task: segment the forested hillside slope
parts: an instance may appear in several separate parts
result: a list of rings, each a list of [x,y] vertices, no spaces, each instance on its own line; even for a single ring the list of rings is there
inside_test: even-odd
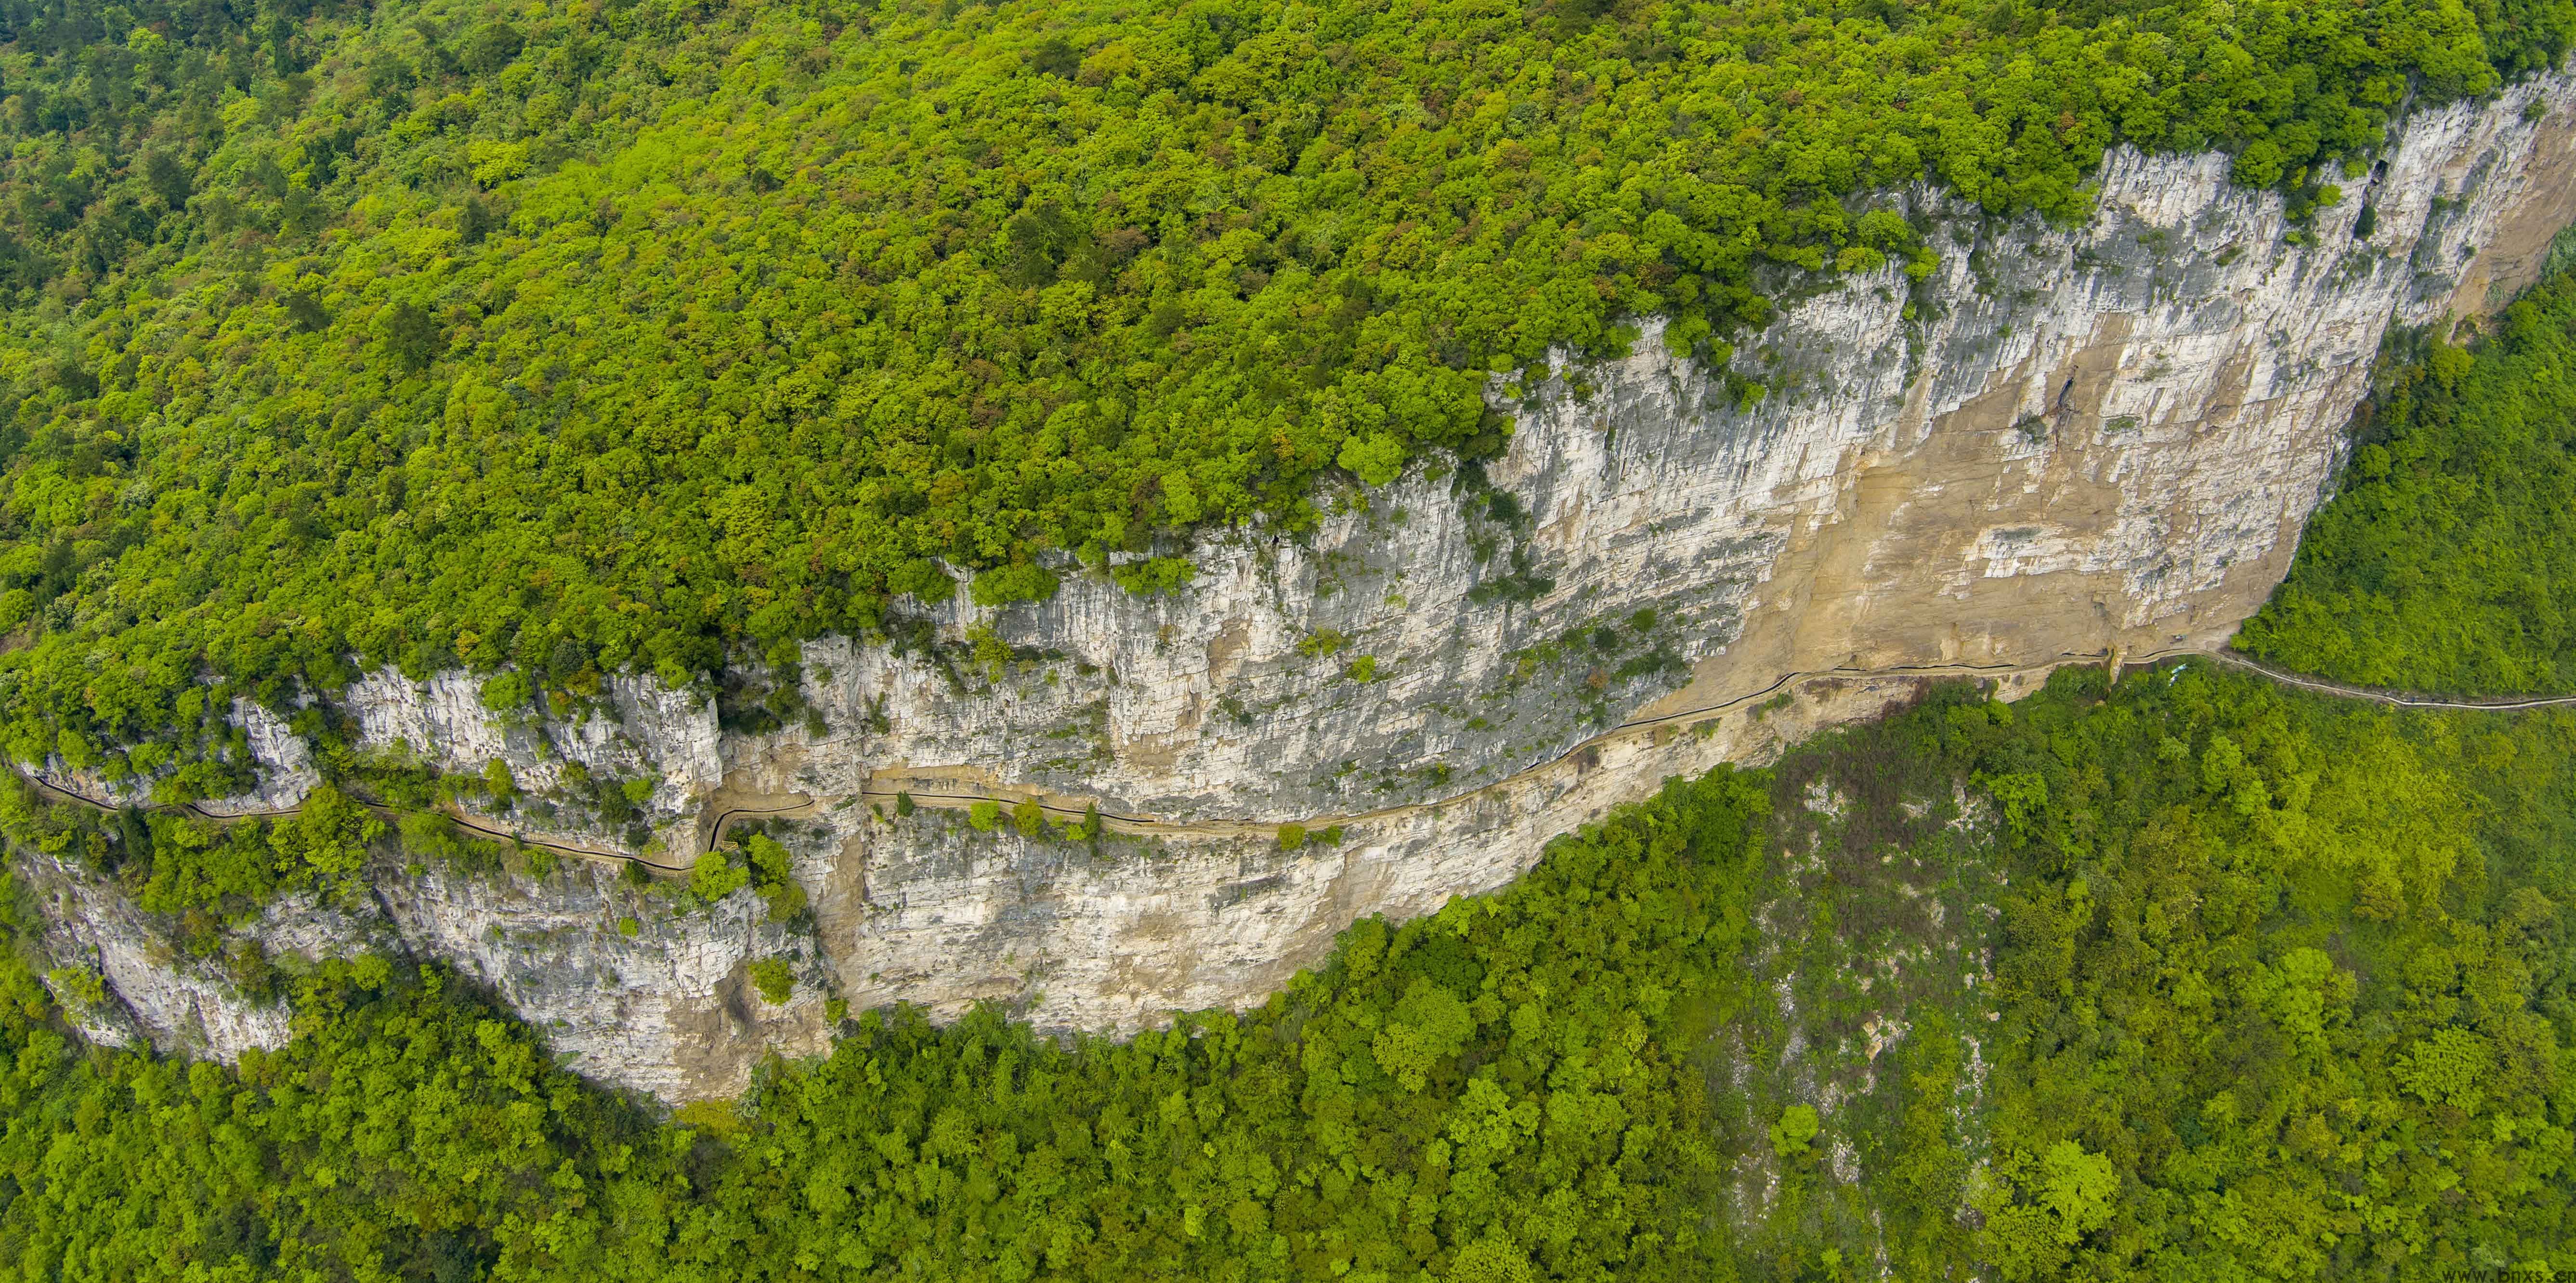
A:
[[[350,663],[474,667],[501,713],[647,666],[680,686],[823,630],[867,628],[904,595],[1041,596],[1072,553],[1149,593],[1187,578],[1184,531],[1255,515],[1296,526],[1329,472],[1376,486],[1408,458],[1490,455],[1481,379],[1513,379],[1551,343],[1605,353],[1646,313],[1705,359],[1817,281],[1948,252],[1867,194],[1927,174],[1997,208],[2073,213],[2107,144],[2230,148],[2236,178],[2283,190],[2292,237],[2398,112],[2557,61],[2576,26],[2568,4],[1479,4],[1281,9],[492,7],[37,9],[0,0],[9,426],[0,430],[0,705],[9,751],[202,795],[241,783],[226,697],[348,682]],[[435,809],[455,782],[414,763],[339,770],[272,822],[89,807],[0,779],[0,1270],[41,1279],[1225,1280],[2396,1279],[2576,1266],[2576,714],[2407,711],[2304,693],[2194,658],[2121,672],[2071,667],[2018,703],[1969,681],[1918,681],[1911,704],[1753,768],[1720,767],[1561,837],[1524,879],[1402,924],[1366,918],[1276,995],[1128,1038],[1042,1037],[991,1005],[953,1023],[828,1000],[829,1054],[763,1065],[745,1096],[672,1108],[576,1074],[474,974],[399,947],[321,957],[226,931],[294,893],[279,941],[428,873],[542,887],[556,855],[464,841]],[[2349,477],[2250,646],[2286,661],[2399,687],[2484,693],[2564,682],[2565,364],[2576,286],[2561,275],[2508,311],[2484,346],[2396,348]],[[294,1034],[224,1065],[83,1040],[122,1000],[85,958],[48,951],[62,909],[40,875],[130,894],[195,966]],[[812,922],[790,854],[752,811],[684,880],[633,873],[628,900],[692,933],[728,901],[751,923]],[[1072,865],[1153,867],[1172,852],[990,800],[943,819],[900,793],[879,820],[987,857],[1009,829]],[[1633,615],[1566,641],[1604,672],[1655,626]],[[764,955],[725,1000],[780,1008],[804,982]],[[571,929],[634,940],[630,915]],[[1789,688],[1741,716],[1794,716]]]
[[[30,963],[40,920],[13,884],[0,963],[1,1265],[57,1277],[617,1278],[1272,1279],[2416,1278],[2470,1270],[2576,1271],[2576,713],[2418,712],[2284,689],[2191,660],[2124,673],[2072,668],[2016,705],[1950,683],[1885,723],[1838,732],[1761,771],[1723,769],[1558,842],[1523,882],[1401,926],[1361,922],[1323,966],[1247,1013],[1204,1013],[1129,1041],[1039,1039],[990,1010],[942,1029],[903,1009],[849,1019],[827,1060],[771,1067],[748,1097],[660,1115],[572,1076],[452,969],[373,955],[313,964],[283,957],[259,982],[292,996],[296,1040],[228,1068],[83,1047],[64,1021],[101,997],[94,974]],[[2547,396],[2549,366],[2505,361],[2478,380],[2451,366],[2463,415],[2419,420],[2420,450],[2439,457],[2475,417]],[[2564,277],[2537,289],[2478,362],[2545,343]],[[2518,645],[2513,617],[2484,611],[2457,625],[2477,652]],[[2398,686],[2438,685],[2447,651],[2385,674]],[[2337,522],[2384,501],[2356,485],[2326,511]],[[2281,614],[2271,628],[2291,641],[2323,613]],[[2391,612],[2411,627],[2427,599],[2400,595]]]
[[[2566,0],[2418,3],[1493,4],[1262,7],[529,5],[13,7],[6,16],[6,381],[15,403],[0,480],[0,713],[10,754],[153,778],[187,763],[167,791],[203,796],[240,783],[207,759],[227,693],[339,688],[359,665],[516,667],[571,699],[630,666],[682,683],[801,638],[881,624],[891,600],[949,594],[959,567],[982,602],[1046,595],[1069,554],[1166,553],[1120,571],[1141,592],[1189,575],[1165,534],[1263,513],[1295,529],[1324,471],[1381,483],[1420,450],[1495,451],[1482,388],[1556,346],[1614,351],[1639,315],[1673,315],[1667,339],[1715,361],[1803,281],[1941,253],[1867,194],[1928,177],[1997,210],[2081,211],[2084,177],[2110,144],[2233,150],[2238,180],[2289,192],[2294,222],[2360,172],[2393,115],[2556,62],[2576,24]]]

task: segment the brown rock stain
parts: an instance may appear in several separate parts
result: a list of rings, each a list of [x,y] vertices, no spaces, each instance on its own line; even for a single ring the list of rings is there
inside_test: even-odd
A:
[[[2493,234],[2463,270],[2448,307],[2454,315],[2467,318],[2486,317],[2539,278],[2553,242],[2576,215],[2576,113],[2561,110],[2544,118],[2537,129],[2532,151],[2520,172],[2524,195],[2498,223]]]
[[[1207,671],[1212,685],[1220,688],[1230,682],[1243,665],[1245,656],[1250,644],[1250,625],[1246,619],[1228,619],[1206,646]]]
[[[2124,627],[2110,604],[2132,599],[2125,569],[2008,569],[1999,562],[2021,543],[2053,560],[2080,558],[2135,513],[2117,481],[2131,452],[2191,448],[2105,429],[2102,409],[2130,354],[2131,317],[2106,317],[2084,344],[2036,378],[2029,362],[1999,373],[1983,393],[1923,425],[1920,387],[1872,448],[1850,463],[1833,511],[1792,514],[1783,551],[1736,644],[1700,664],[1690,685],[1640,711],[1649,717],[1742,697],[1789,672],[1960,664],[2021,664],[2120,645],[2141,652],[2192,640],[2220,640],[2265,600],[2291,545],[2260,564],[2230,568],[2217,590],[2183,594],[2182,618]],[[2234,427],[2248,406],[2254,354],[2240,349],[2225,363],[2197,412],[2172,414],[2160,438],[2179,426],[2197,434]],[[2159,517],[2181,538],[2199,518],[2178,503]],[[2287,532],[2294,534],[2298,513],[2284,513]]]

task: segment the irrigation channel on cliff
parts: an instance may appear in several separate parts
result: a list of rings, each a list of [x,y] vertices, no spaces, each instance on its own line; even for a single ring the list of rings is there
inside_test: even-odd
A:
[[[1299,821],[1167,821],[1153,816],[1097,811],[1098,820],[1120,832],[1144,836],[1187,837],[1275,836],[1288,823],[1303,823],[1306,828],[1382,821],[1454,804],[1503,788],[1591,749],[1665,725],[1721,714],[1810,680],[1934,679],[1952,677],[1997,679],[2119,659],[2123,668],[2173,660],[2206,659],[2300,689],[2397,707],[2465,711],[2513,711],[2576,705],[2576,695],[2455,700],[2344,683],[2286,671],[2230,651],[2200,648],[2173,648],[2130,658],[2108,652],[2066,653],[2052,661],[2021,665],[1938,664],[1869,669],[1841,668],[1790,673],[1757,690],[1707,705],[1631,720],[1511,775],[1449,798]],[[819,803],[812,800],[782,806],[729,808],[717,814],[704,845],[666,863],[642,854],[603,850],[526,838],[487,820],[452,808],[442,810],[454,823],[480,836],[581,859],[621,864],[639,863],[666,873],[686,872],[697,856],[720,845],[727,827],[740,818],[803,814]],[[1066,806],[1021,790],[990,789],[961,793],[904,792],[915,804],[956,811],[984,802],[1015,804],[1035,799],[1044,813],[1061,818],[1085,818],[1095,813],[1091,808]],[[152,807],[222,823],[282,818],[296,814],[301,807],[218,813],[191,802]],[[20,773],[44,795],[106,812],[120,808]],[[865,785],[859,798],[894,799],[900,790]],[[394,809],[369,803],[369,810],[389,820],[399,816]]]

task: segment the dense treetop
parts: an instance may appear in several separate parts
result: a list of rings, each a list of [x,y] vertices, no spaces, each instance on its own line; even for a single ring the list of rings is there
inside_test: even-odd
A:
[[[1333,0],[1319,5],[476,3],[223,5],[0,7],[0,298],[0,453],[0,729],[8,750],[153,775],[222,733],[195,681],[274,697],[287,678],[332,690],[359,664],[520,666],[573,695],[630,665],[680,680],[819,632],[876,626],[896,597],[945,595],[958,566],[987,603],[1045,595],[1071,563],[1154,549],[1162,535],[1264,513],[1297,528],[1328,474],[1383,483],[1419,450],[1500,448],[1482,390],[1554,345],[1615,351],[1641,314],[1673,315],[1672,340],[1719,361],[1797,277],[1926,262],[1916,229],[1867,194],[1927,177],[1995,211],[2082,212],[2087,174],[2110,144],[2235,149],[2242,181],[2281,186],[2305,209],[2412,104],[2478,94],[2560,56],[2576,23],[2569,0],[2314,5],[2273,0],[1653,3]],[[1166,560],[1131,586],[1169,586],[1186,567]]]
[[[2420,335],[2403,339],[2383,365],[2379,387],[2337,496],[2310,522],[2288,579],[2270,605],[2241,632],[2240,647],[2306,670],[2381,686],[2490,694],[2576,691],[2576,547],[2567,527],[2576,499],[2576,274],[2561,274],[2543,283],[2503,312],[2491,336],[2471,347],[2455,347]]]

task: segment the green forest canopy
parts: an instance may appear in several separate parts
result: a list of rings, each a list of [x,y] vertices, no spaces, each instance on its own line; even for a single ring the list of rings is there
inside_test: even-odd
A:
[[[2110,681],[2087,668],[2010,707],[1951,684],[1896,717],[1800,748],[1770,771],[1719,770],[1562,840],[1515,886],[1398,927],[1358,923],[1324,966],[1245,1014],[1204,1013],[1127,1042],[1049,1042],[987,1010],[942,1029],[903,1009],[848,1022],[828,1059],[768,1069],[748,1097],[660,1117],[580,1081],[445,967],[281,958],[264,982],[292,995],[296,1040],[230,1068],[81,1046],[63,1010],[106,1000],[97,974],[37,961],[38,909],[0,879],[0,1268],[47,1278],[1250,1280],[1848,1279],[1887,1270],[1904,1279],[2414,1278],[2505,1269],[2576,1271],[2576,712],[2430,713],[2317,697],[2188,661]],[[331,886],[386,836],[339,797],[257,840],[297,884]],[[1862,871],[1908,865],[1986,902],[1940,940],[1908,936]],[[205,879],[221,856],[156,823],[152,903],[175,917],[263,889]],[[1903,1030],[1862,1086],[1831,1099],[1790,1071],[1869,1022]],[[2434,355],[2457,411],[2514,404],[2557,368]],[[0,795],[9,840],[94,866],[112,849],[19,789]],[[1819,962],[1794,1029],[1761,969],[1791,954]],[[1899,989],[1867,960],[1975,973],[1967,989]],[[2441,457],[2464,413],[2413,417],[2417,457]],[[2562,304],[2555,285],[2509,316],[2509,343]],[[2426,686],[2452,655],[2439,649],[2383,679]],[[2451,608],[2413,592],[2391,598],[2397,615]],[[2277,639],[2331,618],[2277,615]],[[2350,487],[2325,514],[2374,505]]]
[[[2238,647],[2303,670],[2384,687],[2479,693],[2576,693],[2576,546],[2568,526],[2576,507],[2576,273],[2559,273],[2527,294],[2498,317],[2492,336],[2466,349],[2419,336],[2382,363],[2378,390],[2336,497],[2309,522],[2287,582],[2239,636]]]
[[[23,1277],[528,1279],[1339,1280],[1782,1280],[1875,1276],[1875,1251],[1906,1279],[2417,1278],[2505,1266],[2576,1271],[2576,714],[2417,714],[2281,692],[2258,678],[2199,666],[2134,673],[2112,690],[2087,669],[2012,707],[1954,686],[1887,724],[1838,735],[1768,772],[1720,771],[1560,841],[1521,883],[1397,928],[1359,923],[1325,966],[1247,1014],[1190,1016],[1171,1031],[1062,1047],[986,1011],[942,1029],[900,1009],[851,1022],[829,1059],[773,1069],[748,1098],[658,1120],[555,1067],[528,1029],[487,1009],[445,968],[334,961],[292,977],[297,1040],[232,1070],[68,1043],[14,915],[0,975],[0,1265]],[[1827,840],[1862,868],[1926,848],[1885,841],[1908,816],[1956,862],[2001,875],[1991,979],[1963,1009],[1917,1003],[1887,1012],[1905,1034],[1858,1096],[1747,1099],[1710,1057],[1732,1044],[1770,1064],[1800,1055],[1751,961],[1784,945],[1750,899],[1782,864],[1819,858],[1777,822],[1803,806],[1806,779],[1855,798]],[[1848,949],[1926,944],[1871,936],[1871,905],[1827,881],[1807,925]],[[1856,1012],[1806,1012],[1818,1040]],[[54,992],[93,1000],[59,971]]]
[[[1383,483],[1421,449],[1498,450],[1482,388],[1554,346],[1616,351],[1638,315],[1672,315],[1671,340],[1719,361],[1792,277],[1929,261],[1913,227],[1867,195],[1927,176],[1989,209],[2076,216],[2104,147],[2232,148],[2238,177],[2312,207],[2410,104],[2477,95],[2562,57],[2576,22],[2571,0],[2170,0],[1662,3],[1651,0],[1328,0],[1325,4],[693,5],[685,2],[43,5],[0,3],[2,385],[11,405],[0,444],[0,733],[8,753],[153,777],[224,736],[223,696],[341,685],[358,664],[518,666],[573,695],[630,666],[680,682],[823,631],[874,627],[895,596],[942,597],[962,566],[986,603],[1046,596],[1066,555],[1155,550],[1160,535],[1264,513],[1297,528],[1327,472]]]

